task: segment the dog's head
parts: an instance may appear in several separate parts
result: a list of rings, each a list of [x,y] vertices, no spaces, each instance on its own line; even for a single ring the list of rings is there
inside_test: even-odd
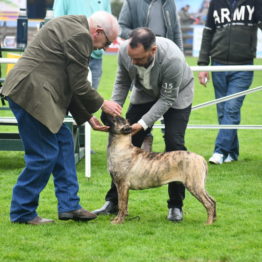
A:
[[[105,125],[110,127],[109,132],[113,134],[130,134],[132,131],[132,127],[131,127],[126,119],[120,116],[118,116],[114,117],[110,115],[103,112],[102,112],[101,116],[101,120],[103,123]]]

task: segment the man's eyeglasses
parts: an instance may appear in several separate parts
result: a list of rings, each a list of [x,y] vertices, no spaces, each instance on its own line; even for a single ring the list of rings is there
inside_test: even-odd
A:
[[[105,47],[107,47],[111,45],[112,43],[108,38],[104,30],[103,31],[103,32],[105,36],[106,40]]]

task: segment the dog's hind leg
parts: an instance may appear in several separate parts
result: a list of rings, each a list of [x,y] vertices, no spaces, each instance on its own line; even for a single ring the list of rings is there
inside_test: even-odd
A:
[[[216,203],[214,199],[206,192],[205,187],[205,182],[207,175],[208,171],[208,167],[206,162],[204,159],[201,166],[201,164],[197,165],[200,167],[197,169],[195,169],[195,173],[193,174],[188,175],[188,177],[193,179],[187,179],[185,182],[185,186],[191,193],[193,195],[203,204],[207,211],[208,216],[207,223],[208,224],[212,224],[216,218]]]
[[[216,203],[214,199],[208,195],[204,188],[199,189],[198,187],[197,191],[195,187],[193,190],[189,190],[204,206],[206,208],[208,216],[207,223],[208,224],[212,224],[216,218]]]
[[[187,180],[185,184],[185,186],[190,192],[193,196],[194,196],[203,204],[207,211],[208,216],[207,223],[208,224],[212,224],[214,221],[216,217],[216,203],[214,199],[208,195],[208,194],[205,189],[205,179],[202,177],[204,176],[194,176],[195,179],[193,180]]]
[[[216,219],[216,203],[214,199],[210,196],[208,194],[205,190],[204,193],[204,200],[205,198],[204,202],[202,202],[207,210],[208,215],[207,224],[212,224]]]
[[[128,212],[127,213],[128,201],[128,194],[129,188],[127,185],[119,184],[121,185],[117,185],[118,197],[118,206],[119,210],[117,215],[112,221],[113,224],[119,224],[123,222]]]
[[[214,205],[213,220],[214,222],[216,219],[216,201],[209,195],[208,194],[206,191],[207,196],[213,204]]]

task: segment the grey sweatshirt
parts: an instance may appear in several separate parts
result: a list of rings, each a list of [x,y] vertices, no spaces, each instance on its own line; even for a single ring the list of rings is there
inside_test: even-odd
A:
[[[132,90],[130,102],[133,104],[141,104],[151,102],[155,102],[151,109],[141,118],[147,126],[150,127],[162,116],[167,112],[169,108],[183,109],[192,104],[194,89],[192,71],[186,62],[183,54],[175,43],[168,39],[161,37],[157,37],[156,40],[157,49],[154,64],[150,73],[150,83],[151,89],[145,88],[139,81],[136,67],[132,63],[130,58],[127,53],[127,47],[129,40],[126,41],[121,45],[118,58],[118,70],[113,92],[112,97],[113,101],[123,105],[127,97],[129,91]]]

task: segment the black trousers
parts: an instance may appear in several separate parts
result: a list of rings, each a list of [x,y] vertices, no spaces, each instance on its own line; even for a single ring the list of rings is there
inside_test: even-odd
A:
[[[165,132],[163,137],[165,142],[165,151],[187,150],[184,144],[185,133],[191,111],[191,105],[184,109],[175,109],[171,108],[163,115],[165,127]],[[168,184],[169,201],[167,201],[168,205],[168,208],[174,208],[172,207],[182,208],[185,195],[185,188],[183,184],[178,182],[172,182]],[[130,104],[126,116],[130,123],[131,124],[135,123],[140,120],[143,115],[150,110],[154,103],[148,103],[144,104],[140,104],[138,105]],[[134,146],[141,147],[142,144],[146,135],[151,132],[152,127],[146,130],[142,130],[132,137],[132,142]],[[117,189],[112,181],[110,190],[107,193],[105,199],[107,201],[111,201],[117,205],[118,200]]]

